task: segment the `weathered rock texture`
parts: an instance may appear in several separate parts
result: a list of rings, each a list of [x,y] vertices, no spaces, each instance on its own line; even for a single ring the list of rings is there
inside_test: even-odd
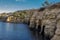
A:
[[[33,31],[37,31],[41,34],[43,30],[44,34],[44,38],[46,38],[46,40],[48,40],[48,38],[51,40],[60,40],[60,3],[58,3],[53,5],[52,5],[45,8],[42,8],[34,13],[30,19],[30,26],[29,26]]]

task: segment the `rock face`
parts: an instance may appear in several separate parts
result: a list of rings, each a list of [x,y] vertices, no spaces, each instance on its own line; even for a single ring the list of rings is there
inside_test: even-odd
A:
[[[25,21],[23,19],[12,16],[8,16],[6,20],[7,22],[16,23],[23,23]]]
[[[35,29],[33,31],[36,31],[36,30],[39,31],[40,34],[43,32],[44,32],[44,38],[45,38],[45,40],[60,40],[60,3],[57,3],[57,4],[51,5],[51,6],[47,7],[45,9],[43,8],[39,10],[39,12],[38,11],[33,14],[30,20],[30,28]],[[43,10],[42,9],[43,9]],[[42,10],[42,11],[41,11]]]

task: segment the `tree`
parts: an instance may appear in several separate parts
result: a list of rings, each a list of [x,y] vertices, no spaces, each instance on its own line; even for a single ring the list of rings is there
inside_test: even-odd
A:
[[[46,0],[45,3],[46,5],[50,5],[51,4],[47,1],[49,0]]]
[[[41,5],[43,6],[47,6],[51,4],[47,1],[49,0],[45,0],[45,2]]]

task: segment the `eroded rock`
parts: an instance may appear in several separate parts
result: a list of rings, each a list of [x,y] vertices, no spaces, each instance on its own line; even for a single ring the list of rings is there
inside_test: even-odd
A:
[[[36,30],[36,27],[38,29],[38,24],[39,25],[42,25],[40,26],[39,27],[41,27],[40,30],[42,31],[38,32],[41,34],[43,31],[44,39],[46,38],[46,40],[56,40],[60,40],[60,21],[59,23],[60,17],[60,4],[55,4],[53,5],[52,5],[48,7],[46,7],[43,11],[39,11],[39,13],[37,13],[35,17],[36,17],[34,21],[34,19],[30,19],[30,24],[31,28],[33,25],[31,24],[37,24],[34,26]],[[33,15],[32,18],[34,18]],[[40,19],[41,22],[39,22]],[[34,15],[35,15],[35,14],[34,13]],[[40,17],[40,18],[39,19],[39,17]],[[33,21],[32,22],[32,20],[33,20]],[[48,39],[48,38],[49,38],[50,39]]]

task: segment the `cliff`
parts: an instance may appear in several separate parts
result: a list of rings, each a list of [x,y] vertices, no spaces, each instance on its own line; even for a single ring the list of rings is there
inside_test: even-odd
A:
[[[38,31],[40,35],[41,33],[43,37],[43,40],[60,40],[60,3],[56,3],[58,4],[55,4],[48,6],[44,8],[41,8],[40,10],[33,14],[30,20],[30,28],[34,31]],[[43,10],[42,11],[42,9],[43,9]]]

